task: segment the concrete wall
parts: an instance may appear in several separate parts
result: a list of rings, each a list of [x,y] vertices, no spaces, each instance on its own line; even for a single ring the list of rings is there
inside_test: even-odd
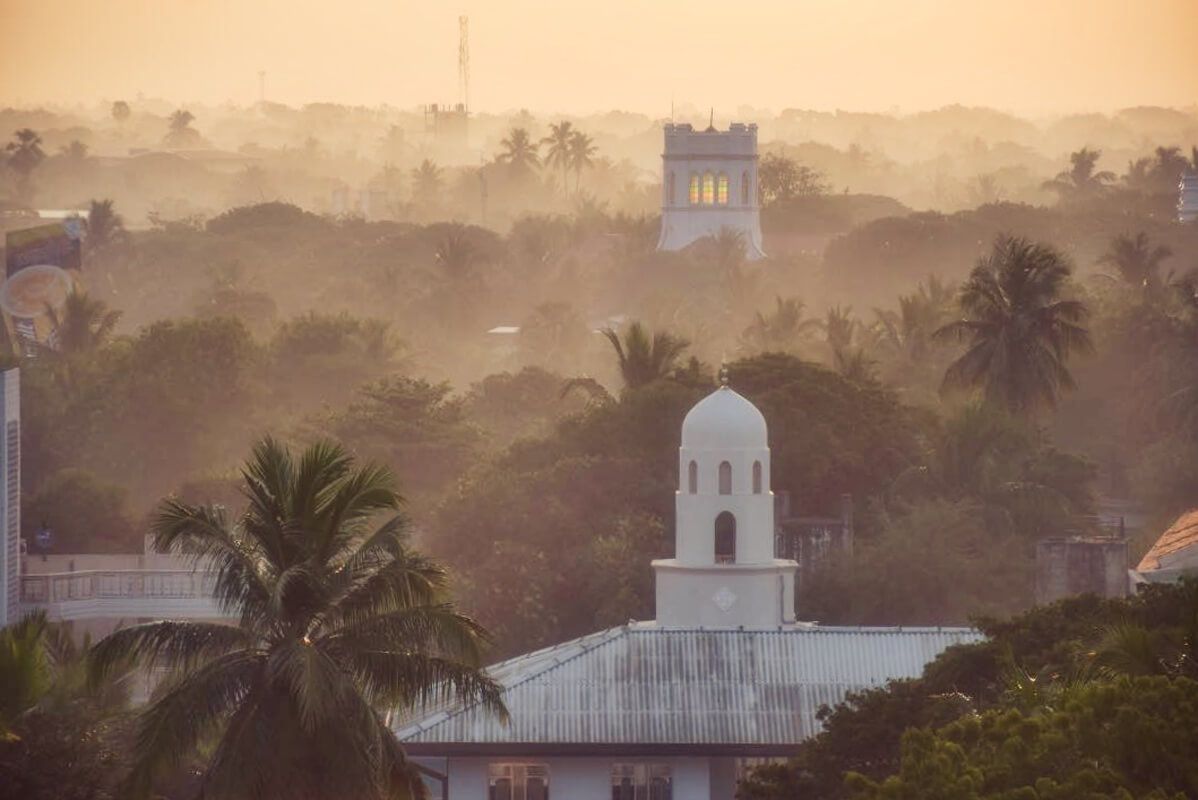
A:
[[[1036,601],[1041,604],[1050,603],[1066,597],[1089,593],[1102,597],[1117,598],[1126,596],[1129,590],[1127,544],[1123,539],[1074,537],[1045,539],[1038,542],[1036,554]]]

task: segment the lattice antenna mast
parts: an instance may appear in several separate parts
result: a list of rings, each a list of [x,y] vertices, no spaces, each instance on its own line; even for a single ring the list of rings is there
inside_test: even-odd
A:
[[[469,110],[469,76],[470,72],[468,32],[468,16],[459,16],[459,48],[458,59],[459,81],[459,96],[464,109]]]

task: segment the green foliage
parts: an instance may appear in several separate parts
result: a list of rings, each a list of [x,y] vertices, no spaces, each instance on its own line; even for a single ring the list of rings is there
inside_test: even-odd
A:
[[[0,785],[7,796],[44,800],[107,800],[118,797],[114,790],[122,765],[122,750],[127,744],[124,708],[127,701],[128,662],[114,663],[111,679],[92,685],[86,680],[87,641],[79,647],[62,627],[49,625],[43,614],[34,614],[0,631]]]
[[[237,617],[237,625],[169,621],[145,623],[116,631],[94,647],[90,660],[93,679],[101,680],[127,658],[136,658],[145,668],[166,667],[174,671],[139,716],[132,765],[122,797],[147,797],[156,778],[180,763],[211,736],[215,746],[204,765],[200,794],[214,799],[285,793],[311,798],[420,796],[420,779],[385,722],[385,711],[423,709],[448,700],[482,704],[503,715],[498,687],[478,669],[487,637],[479,626],[453,609],[443,569],[410,548],[394,482],[389,471],[372,465],[357,466],[350,455],[335,445],[316,444],[296,456],[272,439],[260,441],[242,474],[248,505],[234,521],[222,507],[190,505],[170,498],[162,503],[154,524],[155,544],[164,551],[185,554],[215,570],[218,600]]]
[[[1132,797],[1150,797],[1154,788],[1191,795],[1195,744],[1187,719],[1198,696],[1193,678],[1195,632],[1198,628],[1198,582],[1151,586],[1125,601],[1079,596],[1004,619],[982,618],[976,622],[988,639],[980,643],[949,648],[925,669],[922,678],[850,695],[843,704],[822,711],[823,732],[800,745],[788,764],[754,772],[741,786],[740,796],[764,799],[802,796],[825,800],[892,797],[1067,798],[1086,796],[1078,787],[1126,788]],[[962,585],[977,578],[962,576]],[[1160,774],[1151,767],[1159,759]],[[859,774],[846,783],[845,774]]]
[[[1112,800],[1185,798],[1198,793],[1198,734],[1191,722],[1198,711],[1198,683],[1188,679],[1121,678],[1109,684],[1097,684],[1080,689],[1055,710],[1039,714],[997,709],[955,721],[936,731],[915,729],[904,734],[899,772],[880,782],[851,772],[847,778],[851,797],[861,800],[902,800],[906,798],[975,798],[979,800],[1106,798]]]
[[[757,405],[770,423],[769,428],[774,489],[789,490],[795,507],[805,514],[833,511],[844,492],[859,497],[880,495],[918,456],[917,425],[891,392],[877,385],[852,381],[827,369],[776,352],[729,363],[730,385]]]
[[[268,346],[272,370],[271,383],[281,402],[300,407],[323,404],[338,405],[349,399],[357,387],[395,371],[400,364],[399,356],[403,346],[384,321],[355,318],[345,313],[332,315],[310,312],[285,322],[278,327]]]
[[[452,396],[448,383],[433,384],[421,379],[395,376],[364,385],[344,409],[328,413],[309,422],[306,427],[312,432],[337,438],[362,457],[392,466],[404,486],[417,495],[440,489],[463,473],[481,443],[481,434],[467,419],[462,398]]]
[[[292,204],[281,202],[265,202],[231,209],[209,220],[205,227],[208,232],[221,235],[239,235],[270,236],[277,235],[281,229],[322,229],[330,224],[323,219]]]
[[[799,604],[805,614],[823,620],[871,625],[915,625],[966,624],[973,615],[1009,613],[1023,608],[1032,588],[1032,566],[1027,546],[1009,534],[997,534],[988,529],[984,509],[968,501],[953,503],[934,501],[914,505],[884,520],[877,534],[855,545],[852,563],[834,561],[802,588]]]
[[[22,534],[30,543],[42,527],[49,528],[53,535],[51,552],[65,553],[116,552],[140,552],[142,548],[141,538],[131,522],[126,491],[118,485],[104,482],[95,474],[76,468],[66,468],[46,478],[32,497],[25,500],[22,512]]]

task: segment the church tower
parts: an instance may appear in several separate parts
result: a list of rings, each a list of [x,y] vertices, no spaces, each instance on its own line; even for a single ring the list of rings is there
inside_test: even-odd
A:
[[[763,257],[757,175],[758,163],[757,125],[733,122],[728,131],[720,131],[711,126],[702,131],[695,131],[690,124],[667,124],[664,129],[662,219],[658,250],[671,251],[681,250],[699,239],[717,235],[724,227],[739,231],[744,235],[746,257],[753,260]]]
[[[725,384],[693,407],[683,422],[679,464],[680,484],[676,493],[676,558],[653,561],[656,578],[656,623],[662,627],[765,628],[794,622],[794,578],[797,562],[774,558],[774,498],[770,486],[770,459],[765,418],[753,404]]]

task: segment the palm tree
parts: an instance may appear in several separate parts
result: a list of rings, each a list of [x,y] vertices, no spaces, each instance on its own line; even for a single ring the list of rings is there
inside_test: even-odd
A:
[[[572,165],[571,150],[571,144],[574,131],[571,121],[563,121],[550,125],[550,134],[542,139],[541,143],[549,146],[544,162],[548,167],[561,169],[563,194],[568,197],[568,184],[567,180],[568,172]]]
[[[412,173],[412,183],[413,199],[430,209],[438,205],[443,182],[440,168],[433,162],[426,158]]]
[[[574,171],[576,178],[576,193],[579,189],[581,174],[584,169],[592,166],[594,162],[594,156],[597,152],[597,148],[593,143],[591,137],[580,131],[575,131],[570,135],[568,147],[568,160],[570,168]]]
[[[946,370],[941,390],[979,388],[986,399],[1014,412],[1028,412],[1038,407],[1054,407],[1061,390],[1072,388],[1073,379],[1065,364],[1073,351],[1087,352],[1092,346],[1088,330],[1083,325],[1089,310],[1078,300],[1060,298],[1071,271],[1064,257],[1051,247],[1019,237],[1000,236],[989,255],[980,259],[962,288],[959,301],[964,317],[939,328],[934,335],[941,340],[968,341],[967,351]]]
[[[0,630],[0,742],[12,736],[12,730],[18,719],[47,693],[50,684],[49,661],[44,642],[47,625],[44,613],[37,613]]]
[[[1054,179],[1045,183],[1044,187],[1057,192],[1062,199],[1076,199],[1094,196],[1101,193],[1116,177],[1114,173],[1109,171],[1095,171],[1096,164],[1102,153],[1100,150],[1092,150],[1084,147],[1070,155],[1071,168],[1058,174]]]
[[[114,202],[110,199],[94,200],[90,201],[86,224],[87,235],[86,240],[88,249],[93,252],[99,251],[110,245],[123,241],[127,234],[122,216],[114,210]]]
[[[458,223],[450,223],[436,244],[434,250],[434,259],[443,270],[446,277],[453,283],[460,283],[469,278],[472,273],[478,254],[465,225]]]
[[[1107,250],[1099,260],[1099,263],[1115,266],[1120,278],[1130,285],[1140,289],[1146,299],[1158,298],[1163,287],[1160,274],[1160,264],[1172,255],[1172,250],[1163,244],[1152,248],[1148,235],[1142,231],[1133,236],[1121,234],[1112,239]]]
[[[846,307],[836,306],[828,308],[824,320],[819,324],[824,332],[826,341],[833,354],[846,350],[852,346],[857,323],[853,317],[851,306]]]
[[[510,171],[514,177],[521,178],[533,173],[540,165],[539,145],[531,140],[526,129],[517,127],[512,129],[507,137],[501,141],[501,145],[505,150],[497,157],[497,161],[508,165]]]
[[[121,316],[121,311],[109,309],[104,301],[89,297],[87,293],[73,288],[60,308],[47,307],[47,314],[53,327],[57,350],[61,353],[69,355],[93,351],[108,342]]]
[[[223,609],[236,615],[236,625],[181,620],[144,623],[116,631],[92,649],[92,674],[100,678],[123,658],[134,657],[147,666],[175,669],[141,714],[125,797],[146,797],[155,777],[207,742],[213,747],[201,777],[200,796],[217,800],[252,797],[349,798],[368,800],[422,795],[420,779],[385,720],[390,709],[416,709],[451,701],[480,704],[504,716],[499,687],[478,668],[485,633],[449,603],[445,570],[411,549],[391,472],[373,465],[358,467],[344,448],[326,443],[313,444],[297,458],[281,443],[267,437],[258,443],[242,473],[248,506],[233,523],[222,506],[192,505],[173,498],[162,502],[152,528],[159,549],[187,555],[216,572],[216,592]]]
[[[808,332],[819,327],[819,320],[804,317],[805,305],[801,299],[775,297],[775,310],[767,316],[757,311],[753,323],[747,327],[742,335],[742,340],[747,347],[754,352],[793,352],[799,348]]]
[[[13,141],[6,145],[5,150],[9,155],[6,163],[17,175],[17,185],[18,195],[27,202],[32,196],[32,173],[45,158],[41,137],[33,129],[25,128],[15,132]]]
[[[168,132],[165,137],[164,142],[167,147],[180,148],[193,146],[199,142],[200,136],[196,130],[190,127],[192,122],[197,118],[187,109],[178,109],[171,114],[168,120]]]
[[[611,344],[617,356],[620,372],[626,389],[636,389],[669,375],[678,359],[689,343],[666,332],[658,332],[650,336],[640,321],[634,321],[629,326],[622,338],[615,330],[608,328],[601,331]]]
[[[108,680],[90,684],[87,673],[87,655],[91,640],[86,635],[81,643],[76,642],[65,627],[48,623],[44,612],[37,611],[0,630],[0,742],[14,738],[29,714],[38,711],[63,711],[72,714],[78,701],[88,700],[101,715],[119,710],[127,704],[131,663],[127,661],[114,663]]]

